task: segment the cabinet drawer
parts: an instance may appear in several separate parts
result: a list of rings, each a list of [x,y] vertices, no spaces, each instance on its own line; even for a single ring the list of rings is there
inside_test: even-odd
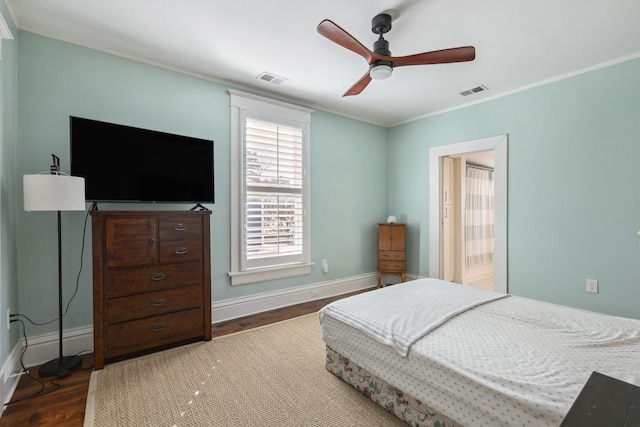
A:
[[[201,260],[202,252],[202,244],[201,240],[182,240],[178,241],[161,241],[159,246],[160,250],[160,254],[159,258],[161,263],[187,262],[188,261],[197,261]]]
[[[171,288],[188,286],[193,285],[201,285],[203,278],[203,267],[201,263],[197,262],[190,263],[161,265],[150,267],[146,267],[126,269],[113,269],[105,271],[105,288],[106,294],[109,298]]]
[[[146,317],[156,316],[161,314],[202,307],[202,290],[201,286],[191,286],[189,287],[172,289],[129,296],[108,299],[107,304],[107,324],[113,324]]]
[[[378,266],[378,270],[395,271],[404,271],[405,269],[405,262],[403,261],[379,261]]]
[[[174,239],[182,239],[187,240],[200,238],[202,229],[202,223],[200,218],[194,218],[177,216],[175,217],[161,217],[159,220],[159,237],[161,240]]]
[[[190,310],[121,323],[108,326],[107,333],[107,347],[109,351],[119,349],[130,347],[144,347],[145,344],[156,342],[175,337],[185,336],[185,338],[198,336],[204,334],[204,319],[202,309]]]
[[[403,251],[379,251],[379,252],[378,256],[380,261],[404,261],[405,257],[405,252]]]

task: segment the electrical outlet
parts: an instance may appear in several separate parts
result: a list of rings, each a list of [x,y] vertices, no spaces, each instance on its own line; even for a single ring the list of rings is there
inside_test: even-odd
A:
[[[322,269],[324,273],[327,273],[329,270],[328,261],[327,259],[323,259],[322,262]]]
[[[586,292],[593,293],[598,293],[598,280],[592,279],[587,279],[586,282]]]
[[[6,319],[7,325],[7,329],[10,330],[11,318],[11,308],[7,309],[7,314]]]

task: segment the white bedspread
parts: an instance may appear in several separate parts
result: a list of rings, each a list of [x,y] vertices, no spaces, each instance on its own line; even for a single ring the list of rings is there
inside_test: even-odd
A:
[[[360,330],[378,342],[392,346],[401,356],[407,356],[411,346],[419,339],[451,318],[469,309],[488,302],[507,297],[508,295],[478,289],[436,279],[419,279],[336,301],[324,307],[320,312],[321,317],[326,314]]]
[[[621,318],[513,296],[477,306],[454,317],[415,342],[407,357],[403,357],[391,346],[377,342],[364,333],[329,315],[322,317],[322,335],[328,346],[354,362],[463,426],[558,426],[590,375],[594,371],[640,386],[640,320]],[[378,290],[369,293],[384,296],[390,295]]]

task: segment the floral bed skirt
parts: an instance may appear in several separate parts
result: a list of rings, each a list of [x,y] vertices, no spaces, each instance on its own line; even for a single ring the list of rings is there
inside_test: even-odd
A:
[[[328,346],[326,346],[326,369],[367,396],[372,400],[411,426],[420,427],[454,427],[458,425],[430,408],[425,404],[397,389],[378,377],[355,364]]]

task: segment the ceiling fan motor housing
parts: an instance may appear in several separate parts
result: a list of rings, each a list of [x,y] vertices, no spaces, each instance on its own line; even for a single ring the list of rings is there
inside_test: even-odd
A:
[[[391,54],[388,41],[383,38],[383,34],[387,33],[391,28],[391,16],[387,14],[379,14],[372,19],[372,32],[379,35],[378,39],[374,44],[374,52],[379,55],[386,56],[391,56]],[[380,79],[385,79],[391,76],[393,65],[391,61],[377,60],[370,64],[369,74],[371,78],[379,80]]]
[[[389,45],[388,41],[383,38],[383,34],[387,33],[391,28],[391,16],[387,14],[379,14],[372,19],[372,32],[379,35],[378,40],[374,44],[374,52],[379,55],[387,56],[391,56],[391,53],[389,49]]]

